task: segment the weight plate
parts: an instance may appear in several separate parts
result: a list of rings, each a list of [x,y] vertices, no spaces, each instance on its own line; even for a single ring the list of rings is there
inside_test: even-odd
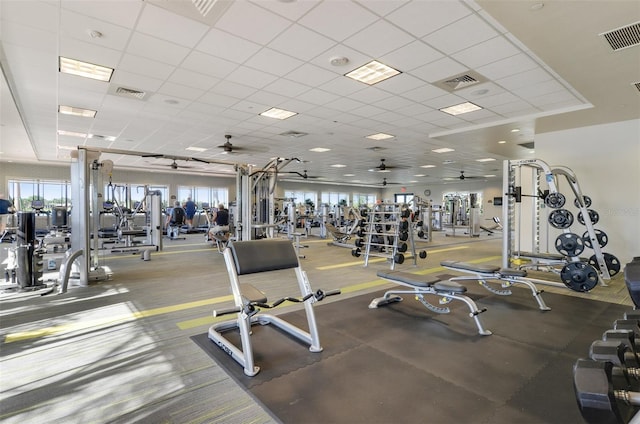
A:
[[[582,292],[588,292],[596,286],[598,282],[598,274],[595,268],[589,264],[581,262],[571,262],[563,267],[560,274],[563,283],[569,288],[575,291]]]
[[[569,211],[565,209],[558,209],[551,212],[548,219],[550,224],[555,228],[562,229],[569,228],[574,221],[573,214]]]
[[[402,264],[404,261],[404,255],[400,253],[394,255],[394,262],[398,264]]]
[[[419,252],[419,256],[421,259],[425,259],[427,256],[427,252],[423,250]]]
[[[406,252],[408,248],[408,244],[403,242],[398,244],[397,249],[400,252]]]
[[[563,255],[571,257],[575,257],[580,255],[584,249],[584,243],[582,238],[577,235],[573,233],[564,233],[559,235],[556,239],[555,245],[558,252]]]
[[[588,209],[588,213],[590,218],[590,220],[593,225],[597,224],[599,220],[599,216],[598,212],[594,210]],[[583,225],[585,225],[585,222],[581,212],[579,212],[577,218],[578,222]]]
[[[590,207],[592,202],[590,197],[585,195],[583,197],[583,201],[585,205],[586,209]],[[574,198],[574,204],[576,208],[580,208],[580,205],[577,197],[575,200]]]
[[[425,232],[421,230],[417,232],[417,234],[419,238],[424,238],[425,234]]]
[[[603,253],[603,258],[606,266],[611,277],[615,275],[620,271],[621,267],[620,261],[614,255],[607,253]],[[589,259],[588,264],[599,270],[600,270],[600,267],[596,257],[596,255],[592,255]]]
[[[404,231],[399,234],[399,239],[402,241],[406,241],[408,238],[408,232]]]
[[[557,209],[563,207],[566,201],[566,199],[564,195],[560,193],[551,193],[546,196],[544,200],[546,205],[552,208]]]
[[[608,237],[606,233],[598,229],[594,229],[595,236],[599,246],[602,248],[606,246],[608,242]],[[593,250],[593,244],[588,231],[583,234],[582,239],[585,245]]]

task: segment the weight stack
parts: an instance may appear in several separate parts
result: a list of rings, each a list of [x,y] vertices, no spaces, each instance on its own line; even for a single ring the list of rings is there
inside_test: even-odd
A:
[[[40,285],[39,281],[42,277],[42,256],[41,252],[36,252],[35,245],[36,241],[35,234],[36,212],[23,212],[18,214],[17,249],[17,258],[18,264],[16,276],[19,288],[28,290]]]

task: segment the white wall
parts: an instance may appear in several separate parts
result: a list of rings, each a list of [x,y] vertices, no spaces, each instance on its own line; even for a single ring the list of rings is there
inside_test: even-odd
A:
[[[558,165],[568,166],[576,175],[582,192],[593,200],[591,208],[598,212],[601,220],[594,226],[608,234],[609,242],[603,251],[615,255],[621,262],[623,266],[635,256],[640,256],[640,119],[616,123],[592,126],[535,135],[535,157],[546,162],[551,166]],[[574,229],[572,225],[572,231],[580,235],[585,231],[584,227]],[[567,196],[567,202],[573,202],[573,196]]]

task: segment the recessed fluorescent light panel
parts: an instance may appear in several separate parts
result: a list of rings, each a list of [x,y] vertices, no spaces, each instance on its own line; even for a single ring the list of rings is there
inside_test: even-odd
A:
[[[378,141],[380,140],[384,140],[392,138],[396,137],[395,136],[383,133],[379,133],[375,134],[369,135],[364,138],[366,138]]]
[[[315,148],[310,149],[310,151],[315,152],[320,152],[320,153],[329,151],[332,149],[326,148],[317,147]]]
[[[58,135],[67,136],[77,137],[86,138],[88,134],[84,133],[76,132],[61,130],[59,130],[57,131]]]
[[[271,118],[283,120],[295,115],[297,115],[297,112],[294,112],[276,108],[272,108],[268,110],[259,114],[263,116]]]
[[[84,77],[106,82],[109,82],[113,73],[114,69],[72,59],[59,56],[59,72],[65,73]]]
[[[497,159],[493,158],[483,158],[479,159],[476,159],[476,161],[481,162],[487,162],[494,161]]]
[[[354,174],[344,174],[343,176],[348,177],[352,177],[356,175]]]
[[[343,168],[347,166],[343,164],[333,164],[335,165],[331,165],[331,167],[339,168]]]
[[[206,148],[204,148],[191,146],[184,149],[190,151],[203,152],[209,150]]]
[[[59,105],[59,113],[68,115],[94,118],[97,112],[94,110],[85,109],[81,108],[77,108],[69,106]]]
[[[419,167],[423,168],[433,168],[436,166],[434,165],[423,165]]]
[[[460,104],[440,109],[439,110],[443,112],[454,116],[475,111],[483,109],[481,107],[470,102],[466,102]]]
[[[344,75],[345,76],[366,84],[372,85],[392,77],[401,73],[400,71],[374,60]]]
[[[447,148],[438,148],[440,149],[436,149],[432,150],[433,152],[438,153],[445,153],[455,151],[455,149]]]

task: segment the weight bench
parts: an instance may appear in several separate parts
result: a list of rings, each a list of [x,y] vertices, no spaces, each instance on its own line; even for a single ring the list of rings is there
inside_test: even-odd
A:
[[[437,306],[428,302],[424,297],[426,295],[435,295],[441,297],[439,303],[445,305],[449,303],[453,300],[459,300],[465,303],[469,307],[470,311],[469,316],[474,319],[480,335],[492,335],[491,331],[484,329],[478,315],[487,309],[479,309],[474,301],[465,295],[467,288],[453,281],[441,281],[437,278],[419,275],[402,271],[378,271],[376,276],[410,289],[406,290],[393,289],[388,291],[381,297],[373,299],[369,305],[369,308],[376,308],[394,302],[398,302],[404,300],[399,294],[411,294],[428,309],[433,312],[441,314],[450,313],[450,309],[446,306]]]
[[[515,252],[515,258],[523,258],[531,260],[531,264],[520,265],[518,269],[523,269],[530,268],[536,270],[544,270],[548,272],[553,272],[559,274],[560,270],[555,267],[559,266],[563,266],[570,262],[566,256],[558,254],[548,253],[524,252]]]
[[[332,224],[328,222],[325,222],[325,227],[329,232],[333,236],[334,240],[333,244],[338,246],[345,247],[356,247],[347,243],[347,242],[351,237],[351,235],[340,231]]]
[[[534,283],[524,277],[528,276],[526,271],[512,268],[500,268],[499,266],[487,265],[480,265],[463,262],[453,261],[443,261],[439,264],[447,269],[474,274],[474,276],[468,276],[453,277],[448,281],[463,281],[476,280],[486,289],[492,293],[502,296],[507,296],[513,294],[508,288],[516,284],[522,284],[528,287],[531,291],[538,304],[540,310],[546,311],[551,310],[545,303],[541,295],[542,291],[537,289]],[[487,283],[487,280],[496,280],[501,281],[502,286],[502,290],[494,288]]]
[[[306,274],[300,266],[298,257],[291,241],[279,239],[263,239],[248,241],[231,241],[223,252],[235,305],[233,308],[215,310],[212,315],[219,316],[226,314],[237,313],[236,319],[214,324],[209,329],[207,337],[211,340],[243,367],[245,375],[253,377],[261,370],[254,363],[251,339],[251,325],[256,324],[266,325],[272,324],[299,341],[309,346],[311,352],[322,352],[314,313],[313,304],[327,296],[341,293],[340,291],[324,292],[320,290],[313,292]],[[260,290],[248,283],[241,283],[239,277],[243,275],[289,269],[294,270],[302,298],[285,297],[271,304],[267,304],[267,297]],[[258,314],[261,308],[272,308],[286,301],[303,302],[309,330],[308,332],[282,319],[272,315]],[[241,341],[241,348],[236,347],[222,334],[232,330],[239,330]],[[278,278],[283,278],[279,273]]]

